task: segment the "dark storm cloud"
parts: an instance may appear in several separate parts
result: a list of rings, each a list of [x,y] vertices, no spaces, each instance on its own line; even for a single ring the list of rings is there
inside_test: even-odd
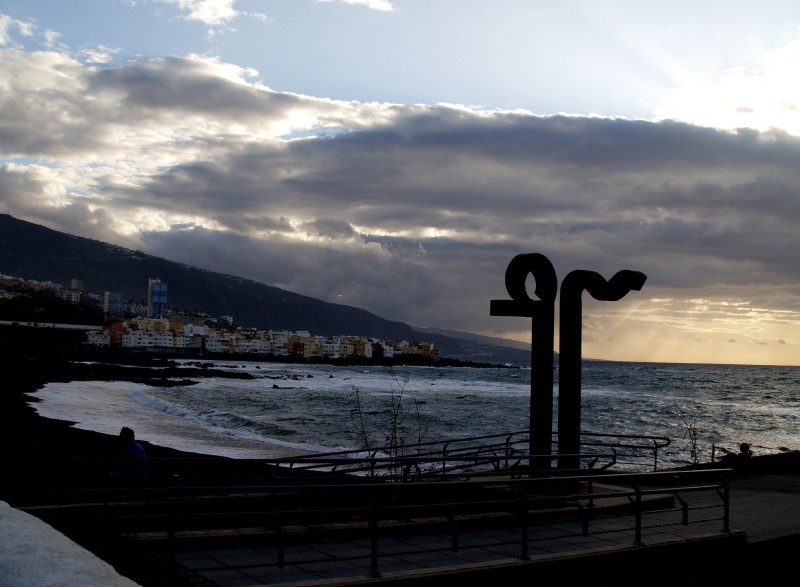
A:
[[[253,279],[330,301],[367,308],[384,316],[397,314],[397,304],[421,306],[430,304],[429,296],[437,287],[435,280],[425,266],[388,254],[378,246],[350,249],[338,247],[329,242],[306,242],[278,237],[267,239],[251,238],[243,235],[198,228],[191,230],[174,230],[146,234],[145,242],[149,250],[169,251],[169,258],[195,264],[200,255],[203,259],[203,266],[235,275]],[[321,221],[315,223],[315,230],[351,234],[340,221]]]
[[[519,252],[540,252],[551,258],[560,277],[575,268],[595,270],[608,277],[622,268],[647,272],[648,297],[741,296],[756,305],[800,312],[798,221],[800,214],[800,139],[780,132],[723,131],[680,123],[479,111],[456,107],[345,103],[275,92],[246,80],[247,72],[212,62],[187,59],[145,60],[105,69],[90,69],[55,53],[26,54],[8,50],[0,74],[15,91],[0,94],[0,148],[7,161],[0,174],[0,205],[11,213],[70,232],[135,247],[176,260],[255,279],[326,300],[359,306],[384,316],[416,324],[489,331],[520,322],[488,316],[488,300],[506,297],[503,271],[512,257]]]
[[[347,239],[356,237],[356,232],[348,222],[341,220],[329,218],[320,218],[302,225],[303,229],[315,236],[325,237],[331,239]]]
[[[650,285],[690,288],[722,283],[726,288],[741,284],[784,284],[800,267],[785,242],[793,242],[794,221],[798,220],[798,166],[800,146],[795,138],[777,134],[729,133],[682,124],[582,118],[463,114],[439,107],[417,114],[418,108],[403,112],[388,125],[278,146],[255,145],[225,154],[211,163],[181,165],[152,177],[143,191],[164,200],[196,204],[233,230],[244,230],[238,220],[240,213],[302,218],[305,230],[333,241],[352,238],[351,228],[361,233],[364,244],[378,244],[385,252],[419,270],[403,273],[403,282],[385,270],[379,292],[367,307],[377,311],[377,299],[396,298],[403,287],[415,289],[423,273],[428,273],[426,301],[413,306],[419,321],[436,320],[430,299],[462,298],[467,315],[484,312],[489,289],[502,291],[503,266],[517,252],[534,249],[565,260],[563,266],[589,268],[611,275],[623,266],[653,273]],[[339,289],[355,304],[348,276],[309,271],[304,279],[297,273],[281,283],[326,299]],[[331,261],[332,249],[294,242],[290,247],[305,260]],[[348,246],[342,254],[384,263],[367,255],[368,248]],[[406,231],[416,236],[390,237],[384,235]],[[330,218],[338,219],[333,231],[328,229]],[[476,269],[486,282],[473,279]],[[284,241],[272,246],[289,247]]]
[[[518,210],[535,210],[539,215],[575,209],[579,219],[588,213],[647,215],[660,208],[679,215],[741,213],[797,215],[799,211],[794,185],[800,177],[796,164],[800,159],[800,146],[795,139],[744,138],[745,145],[731,146],[731,135],[706,129],[703,148],[687,156],[696,147],[701,131],[688,125],[648,123],[651,128],[646,141],[670,142],[657,153],[644,153],[641,132],[617,133],[615,151],[628,153],[609,159],[600,149],[590,158],[583,150],[581,137],[596,137],[599,131],[594,119],[580,119],[569,125],[569,138],[578,153],[574,158],[567,157],[568,147],[562,144],[558,157],[537,146],[539,130],[552,137],[549,126],[564,127],[564,119],[537,119],[533,128],[523,122],[513,135],[483,123],[445,141],[430,141],[430,134],[438,135],[430,120],[416,136],[409,128],[358,132],[319,140],[299,141],[281,148],[259,147],[232,153],[219,161],[180,165],[153,177],[147,190],[160,196],[193,197],[207,193],[211,207],[223,192],[249,206],[259,197],[274,205],[282,199],[293,198],[292,207],[335,208],[345,205],[372,222],[379,221],[382,208],[391,212],[385,216],[403,223],[423,213],[428,217],[446,212],[456,218],[461,209],[474,220],[476,212],[519,219]],[[619,159],[637,160],[639,165],[619,164]],[[496,152],[485,148],[491,143],[503,144]],[[623,131],[628,121],[613,121]],[[752,156],[747,158],[744,147],[749,145]],[[576,130],[580,122],[585,126],[583,134]],[[437,223],[447,223],[443,215],[437,217]],[[680,157],[666,157],[671,152],[681,153]],[[658,134],[662,128],[669,128],[663,137]],[[599,129],[610,128],[608,120]],[[414,207],[424,203],[424,211]],[[684,128],[684,136],[675,131]]]
[[[378,152],[411,143],[423,152],[458,146],[459,153],[515,164],[535,162],[574,165],[591,172],[595,167],[605,171],[628,170],[639,171],[662,167],[667,161],[671,165],[738,165],[789,164],[796,161],[800,140],[783,132],[761,133],[744,129],[732,133],[672,121],[652,122],[622,119],[557,116],[541,117],[518,113],[500,113],[481,115],[445,107],[418,108],[411,107],[397,109],[398,115],[393,125],[369,133],[369,137],[351,136],[344,139],[364,145]],[[788,144],[794,144],[793,149],[787,149]]]

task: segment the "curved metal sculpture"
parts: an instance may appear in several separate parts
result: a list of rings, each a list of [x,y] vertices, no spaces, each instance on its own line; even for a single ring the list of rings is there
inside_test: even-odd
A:
[[[505,286],[512,300],[492,300],[490,304],[490,316],[523,316],[532,318],[531,381],[529,455],[542,455],[542,459],[531,460],[531,468],[549,469],[552,448],[554,345],[554,315],[555,301],[558,284],[556,274],[552,264],[545,256],[537,253],[516,255],[508,265],[505,276]],[[534,277],[536,301],[527,294],[526,281],[529,274]]]
[[[585,289],[595,299],[603,301],[618,301],[633,290],[640,290],[646,280],[646,276],[642,272],[626,270],[619,271],[608,282],[596,272],[584,270],[576,270],[569,273],[562,282],[559,310],[560,314],[558,427],[558,469],[579,469],[581,403],[582,293]]]

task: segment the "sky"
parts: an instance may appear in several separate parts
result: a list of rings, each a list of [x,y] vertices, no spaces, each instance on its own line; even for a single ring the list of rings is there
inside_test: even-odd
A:
[[[0,0],[0,211],[50,228],[257,281],[410,324],[530,341],[530,318],[490,316],[490,300],[509,298],[504,279],[507,265],[519,253],[540,253],[552,261],[559,283],[571,270],[593,270],[608,280],[619,270],[641,271],[648,277],[643,287],[612,303],[583,294],[582,340],[584,357],[633,361],[800,365],[800,1],[741,1],[431,0]]]

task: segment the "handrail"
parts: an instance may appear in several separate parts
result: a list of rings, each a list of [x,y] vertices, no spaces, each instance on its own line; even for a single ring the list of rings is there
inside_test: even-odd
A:
[[[372,448],[368,451],[361,449],[345,449],[337,451],[277,459],[277,461],[293,468],[299,468],[319,458],[329,458],[351,456],[365,460],[388,457],[402,457],[406,456],[431,457],[438,456],[445,462],[457,453],[479,455],[488,451],[497,450],[507,459],[537,455],[527,455],[528,445],[528,431],[515,431],[510,432],[468,437],[460,437],[439,441],[431,441],[392,447],[387,446]],[[649,435],[639,435],[600,433],[586,431],[581,434],[581,454],[586,456],[593,455],[597,448],[608,448],[616,451],[615,463],[619,456],[635,456],[631,453],[621,453],[619,449],[627,449],[637,451],[645,450],[651,452],[653,459],[652,471],[658,470],[658,460],[659,450],[670,445],[671,441],[668,437]],[[557,433],[553,433],[554,445],[557,445]],[[497,442],[486,443],[493,440]]]
[[[303,467],[285,467],[285,460],[205,458],[151,458],[147,460],[148,475],[153,482],[180,485],[207,478],[213,479],[223,476],[231,483],[258,484],[267,479],[284,482],[290,482],[302,479],[306,483],[328,480],[337,477],[350,482],[374,480],[407,483],[435,479],[440,480],[496,477],[502,479],[524,476],[547,476],[575,474],[577,471],[536,470],[529,468],[530,455],[519,453],[511,460],[507,455],[489,454],[451,456],[442,461],[426,457],[411,456],[370,458],[342,457],[335,458],[313,457],[305,458]],[[22,459],[7,459],[6,466],[10,474],[0,488],[10,489],[27,485],[56,486],[72,486],[102,482],[111,485],[124,485],[124,480],[117,479],[118,465],[123,461],[118,457],[34,457]],[[574,456],[588,461],[586,468],[577,472],[604,472],[615,463],[616,455],[612,452]],[[42,471],[49,471],[50,479],[44,479]]]
[[[506,433],[453,439],[404,446],[402,454],[393,454],[390,450],[366,452],[351,450],[268,459],[229,459],[222,457],[195,457],[175,460],[150,458],[147,467],[154,473],[180,463],[180,476],[195,477],[202,475],[205,466],[226,467],[230,475],[260,476],[285,474],[293,476],[306,475],[337,474],[372,477],[382,477],[387,480],[410,482],[432,477],[445,478],[452,476],[476,477],[532,475],[535,471],[528,464],[532,462],[548,462],[555,463],[558,455],[529,455],[527,438],[523,432]],[[606,472],[630,457],[630,451],[653,450],[653,471],[658,470],[658,450],[669,444],[669,439],[664,437],[591,433],[587,431],[583,443],[584,452],[574,455],[586,470]],[[61,472],[64,478],[73,478],[94,466],[98,469],[94,475],[116,475],[117,457],[86,458],[69,460],[70,465]],[[41,457],[7,462],[11,470],[25,471],[35,475],[35,469],[48,458]],[[82,471],[70,471],[76,467]],[[15,482],[12,474],[10,482]],[[58,459],[49,462],[58,463]]]
[[[651,451],[653,458],[653,471],[658,470],[658,454],[660,449],[669,446],[671,442],[670,438],[661,436],[653,436],[633,435],[606,433],[582,432],[581,446],[607,446],[607,443],[597,443],[584,440],[585,437],[598,438],[637,439],[646,439],[650,442],[641,444],[630,444],[622,442],[612,443],[617,448],[626,448],[647,450]]]
[[[169,478],[119,481],[115,479],[69,486],[48,486],[36,481],[31,488],[19,488],[18,493],[49,494],[62,497],[66,492],[75,495],[105,495],[108,501],[113,501],[113,495],[166,497],[216,493],[226,495],[266,493],[295,494],[317,494],[321,492],[368,493],[382,493],[391,494],[401,491],[408,495],[414,492],[433,492],[442,491],[451,496],[470,488],[512,487],[535,491],[540,488],[557,486],[570,487],[585,483],[612,485],[624,485],[634,483],[642,487],[680,487],[682,481],[693,479],[725,478],[731,475],[731,468],[633,473],[599,473],[587,474],[582,470],[565,472],[561,474],[555,471],[539,476],[451,478],[444,483],[434,482],[397,485],[391,479],[377,478],[358,479],[353,477],[320,475],[316,483],[309,483],[306,478],[294,479],[290,477],[274,479],[259,479],[251,480],[216,478],[216,483],[192,483],[192,479],[184,480]],[[601,495],[594,491],[593,496]]]
[[[484,514],[486,524],[519,527],[520,557],[527,557],[529,541],[528,526],[535,523],[538,512],[560,512],[558,519],[577,520],[580,534],[589,536],[595,519],[631,520],[621,530],[632,532],[634,544],[642,544],[644,531],[646,517],[670,510],[665,507],[651,511],[645,506],[645,498],[677,497],[679,519],[669,525],[683,525],[703,521],[691,519],[687,495],[704,491],[715,497],[714,507],[722,508],[721,516],[709,519],[721,521],[720,533],[729,531],[731,469],[591,474],[578,473],[543,477],[453,479],[443,482],[397,484],[374,478],[362,480],[337,476],[311,484],[302,480],[232,485],[219,478],[217,485],[172,485],[163,480],[147,480],[122,486],[74,487],[71,505],[30,510],[64,532],[161,532],[173,553],[180,531],[257,526],[276,529],[273,537],[279,550],[280,565],[286,562],[286,528],[336,520],[370,536],[371,569],[377,574],[380,552],[377,534],[412,523],[416,520]],[[629,508],[603,508],[603,504],[622,499],[631,502]],[[455,545],[460,531],[458,524],[448,525]],[[595,528],[596,533],[605,532],[606,523]],[[370,521],[366,528],[359,525],[359,520]],[[203,496],[220,499],[194,499]]]

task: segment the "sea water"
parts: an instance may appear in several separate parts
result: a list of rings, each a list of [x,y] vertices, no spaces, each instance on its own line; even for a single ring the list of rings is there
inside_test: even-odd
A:
[[[238,458],[272,458],[358,448],[365,433],[375,447],[383,444],[393,419],[398,420],[405,442],[432,441],[526,430],[529,422],[530,392],[530,368],[332,366],[267,362],[215,361],[214,368],[250,373],[253,379],[199,378],[196,384],[159,387],[129,382],[88,381],[50,383],[33,395],[40,401],[31,404],[42,416],[75,422],[77,427],[115,435],[123,425],[134,428],[139,439],[178,449]],[[710,461],[712,445],[735,449],[740,442],[750,442],[755,455],[800,449],[800,367],[668,364],[585,361],[582,369],[581,430],[600,433],[669,437],[671,445],[662,452],[660,466],[676,466],[691,463],[694,448],[700,461]],[[558,403],[557,370],[554,388],[554,413]],[[178,361],[178,365],[197,365],[191,361]]]

